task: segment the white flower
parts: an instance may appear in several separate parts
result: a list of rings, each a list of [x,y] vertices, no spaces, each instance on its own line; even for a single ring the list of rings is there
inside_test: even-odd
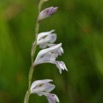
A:
[[[49,103],[54,103],[58,102],[59,103],[59,97],[58,99],[57,95],[49,93],[45,95],[47,98]]]
[[[40,45],[40,48],[44,48],[51,45],[56,41],[57,36],[54,32],[53,34],[54,30],[51,30],[51,31],[39,33],[37,39],[37,44]]]
[[[58,97],[54,94],[49,93],[55,88],[55,85],[51,84],[50,82],[54,80],[49,79],[45,79],[43,80],[38,80],[33,82],[30,89],[30,93],[32,94],[36,94],[40,96],[44,96],[43,95],[47,97],[48,101],[48,103],[54,103],[59,102],[59,101]]]
[[[62,55],[64,51],[63,50],[61,46],[63,45],[61,43],[50,47],[46,49],[41,50],[38,54],[33,64],[34,66],[40,64],[45,63],[49,63],[56,64],[56,65],[59,70],[60,74],[62,73],[62,70],[66,70],[67,72],[67,69],[64,63],[65,62],[60,61],[56,61],[56,58],[60,55]]]
[[[61,43],[50,47],[46,49],[41,50],[38,54],[34,62],[34,65],[36,65],[49,62],[55,61],[55,59],[59,56],[57,55],[61,55],[63,53],[63,49],[61,49],[61,45],[63,45]]]
[[[52,91],[55,87],[56,86],[50,83],[49,82],[53,81],[50,79],[46,79],[44,80],[38,80],[33,82],[30,89],[32,95],[33,94],[39,94],[37,95],[41,96]]]
[[[47,8],[40,12],[38,19],[39,21],[46,18],[51,16],[52,15],[57,11],[58,7],[51,7]]]

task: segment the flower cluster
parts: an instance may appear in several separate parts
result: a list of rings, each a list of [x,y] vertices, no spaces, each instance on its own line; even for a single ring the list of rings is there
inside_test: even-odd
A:
[[[39,45],[42,50],[40,51],[39,52],[33,64],[33,66],[34,66],[45,63],[51,63],[57,65],[55,66],[59,69],[60,75],[62,72],[62,70],[64,70],[68,71],[64,62],[62,61],[60,61],[56,60],[58,56],[61,56],[64,52],[62,47],[62,43],[57,44],[53,44],[56,40],[57,36],[54,32],[53,34],[54,30],[52,30],[48,32],[43,32],[39,34],[38,33],[37,41],[37,45]],[[47,97],[49,103],[54,103],[59,102],[59,101],[58,97],[54,94],[48,93],[51,92],[55,87],[54,85],[49,83],[50,82],[53,80],[37,80],[39,81],[34,81],[31,86],[31,93],[35,93],[39,95],[40,96],[44,95],[45,96]]]
[[[62,43],[56,44],[55,43],[55,42],[57,38],[57,34],[53,32],[55,32],[55,30],[50,30],[52,31],[43,32],[35,34],[38,36],[36,36],[36,40],[33,44],[33,46],[31,52],[32,57],[35,53],[35,50],[33,50],[37,47],[35,46],[39,46],[41,50],[38,53],[35,59],[32,64],[32,67],[35,68],[35,66],[40,65],[38,64],[48,63],[55,64],[58,69],[60,74],[61,74],[63,70],[69,71],[68,70],[66,67],[65,63],[63,61],[59,61],[57,60],[58,56],[61,56],[64,52],[63,48],[62,47]],[[30,82],[30,88],[27,92],[28,95],[27,96],[25,100],[26,102],[24,103],[28,103],[29,94],[37,94],[39,96],[46,96],[48,101],[48,103],[54,103],[59,102],[59,101],[58,97],[54,94],[50,93],[55,87],[56,86],[50,83],[50,82],[54,81],[50,79],[45,79],[43,80],[37,80],[32,83],[32,85]],[[40,8],[42,4],[46,1],[48,0],[41,0],[39,5],[39,9],[40,12],[37,20],[39,24],[43,19],[44,19],[49,17],[55,13],[57,11],[58,7],[50,7],[45,9],[41,11],[40,10],[42,8]]]
[[[60,74],[62,73],[62,70],[66,70],[67,72],[67,69],[64,62],[62,61],[57,61],[56,59],[58,56],[63,54],[64,52],[62,46],[62,44],[61,43],[57,44],[51,44],[48,42],[53,42],[55,40],[56,36],[56,33],[54,37],[54,34],[47,34],[49,35],[47,37],[40,39],[40,41],[38,39],[38,43],[41,42],[42,40],[42,44],[40,44],[40,48],[41,46],[42,48],[48,46],[50,47],[45,49],[44,49],[39,52],[33,64],[34,64],[34,66],[39,64],[46,63],[51,63],[56,65],[59,70]],[[42,35],[42,34],[44,35],[49,32],[45,32],[47,33],[41,33],[38,35],[39,38],[40,34]]]

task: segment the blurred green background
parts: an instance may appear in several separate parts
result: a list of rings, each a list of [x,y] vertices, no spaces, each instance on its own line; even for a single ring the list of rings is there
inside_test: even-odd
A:
[[[35,71],[34,75],[33,80],[50,78],[54,80],[53,82],[56,86],[55,90],[52,92],[57,94],[60,99],[61,103],[103,103],[103,0],[50,0],[42,6],[45,8],[51,6],[59,6],[59,9],[57,13],[51,17],[41,22],[40,32],[44,31],[48,31],[55,28],[57,35],[58,33],[58,38],[57,43],[62,42],[65,53],[57,59],[63,60],[66,64],[69,71],[67,72],[64,71],[62,75],[60,75],[55,65],[49,64],[45,64],[39,65]],[[30,65],[30,55],[31,45],[34,40],[34,32],[35,22],[37,14],[37,7],[39,0],[0,0],[0,103],[23,103],[24,96],[27,89],[27,85],[28,75]],[[47,103],[46,97],[40,97],[36,95],[31,95],[29,103]]]

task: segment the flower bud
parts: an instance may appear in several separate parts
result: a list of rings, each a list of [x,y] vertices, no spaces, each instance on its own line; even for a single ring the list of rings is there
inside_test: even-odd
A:
[[[48,8],[47,8],[40,12],[38,19],[38,21],[40,21],[46,18],[51,16],[52,15],[57,11],[58,7],[50,7]]]

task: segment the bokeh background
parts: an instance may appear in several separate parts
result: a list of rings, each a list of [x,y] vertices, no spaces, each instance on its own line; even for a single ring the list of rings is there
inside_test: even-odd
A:
[[[62,75],[60,75],[55,65],[49,64],[43,64],[38,66],[34,73],[33,80],[50,78],[54,80],[54,84],[56,85],[56,89],[53,92],[57,94],[60,99],[61,103],[103,103],[103,0],[50,0],[42,6],[45,8],[51,6],[59,6],[59,9],[57,13],[51,17],[41,22],[40,31],[38,32],[47,31],[54,29],[58,35],[58,39],[56,43],[62,42],[65,53],[57,59],[62,60],[66,63],[68,69],[68,73],[64,71]],[[39,0],[0,0],[0,103],[23,103],[24,96],[27,89],[27,84],[29,68],[31,64],[30,57],[31,44],[34,40],[34,32],[35,22],[37,14],[37,7]],[[47,103],[46,97],[40,97],[36,95],[31,95],[30,99],[30,103]]]

